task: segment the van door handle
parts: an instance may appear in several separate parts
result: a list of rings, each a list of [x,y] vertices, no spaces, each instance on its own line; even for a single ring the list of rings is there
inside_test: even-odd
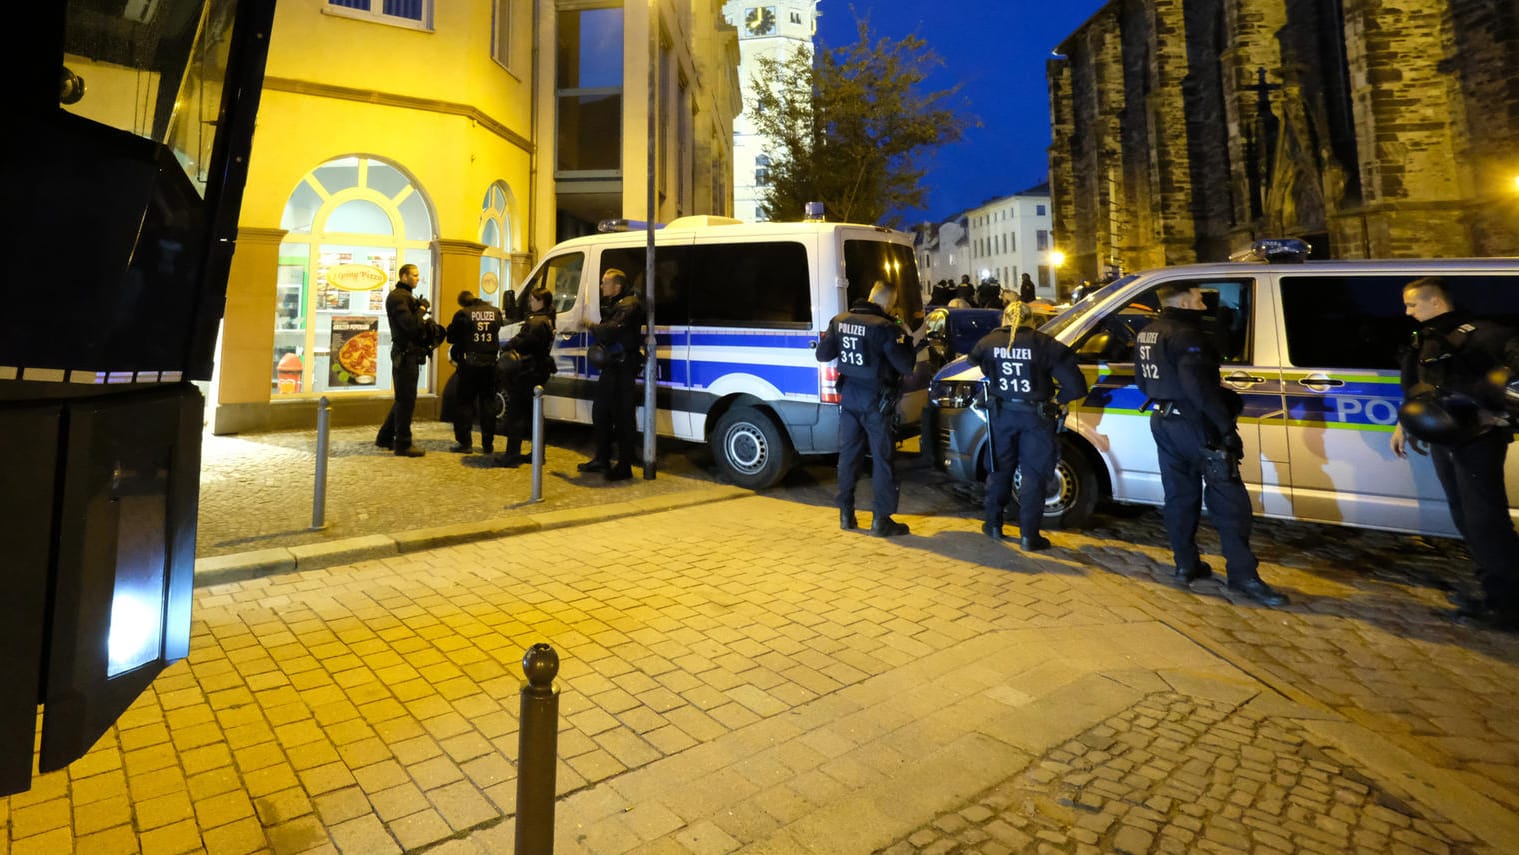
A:
[[[1344,386],[1344,381],[1336,378],[1320,377],[1309,376],[1301,379],[1296,382],[1300,385],[1316,391],[1322,391],[1328,388]]]
[[[1224,378],[1225,382],[1233,384],[1255,384],[1265,382],[1265,378],[1246,374],[1242,371],[1237,371]]]

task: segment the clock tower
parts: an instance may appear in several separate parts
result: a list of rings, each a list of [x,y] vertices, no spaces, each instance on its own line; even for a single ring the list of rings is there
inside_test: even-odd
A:
[[[769,159],[765,140],[755,132],[749,111],[755,100],[753,78],[759,73],[759,58],[763,56],[784,57],[800,46],[812,51],[820,0],[727,0],[723,7],[724,18],[738,30],[740,50],[739,77],[745,109],[734,120],[734,216],[747,221],[759,221],[773,219],[798,220],[803,212],[768,212],[763,209],[762,198],[768,178]]]

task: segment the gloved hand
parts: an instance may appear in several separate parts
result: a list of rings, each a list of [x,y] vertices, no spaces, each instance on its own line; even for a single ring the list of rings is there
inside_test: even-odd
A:
[[[1224,437],[1221,446],[1226,453],[1237,460],[1242,459],[1244,450],[1242,441],[1240,437],[1237,433],[1230,433]]]

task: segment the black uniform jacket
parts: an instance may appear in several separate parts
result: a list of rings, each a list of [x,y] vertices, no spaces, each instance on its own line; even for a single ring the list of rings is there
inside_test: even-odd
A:
[[[1209,337],[1202,329],[1203,311],[1165,306],[1158,317],[1139,332],[1135,352],[1136,381],[1141,391],[1155,403],[1173,403],[1186,416],[1199,419],[1212,442],[1234,435],[1239,397],[1221,386],[1220,358]]]
[[[541,382],[547,376],[555,330],[555,313],[551,308],[529,314],[515,335],[506,343],[505,348],[515,351],[526,360],[528,374]]]
[[[385,302],[393,348],[426,353],[423,331],[424,320],[421,308],[411,290],[398,285],[388,294]]]
[[[1089,390],[1073,351],[1069,347],[1047,335],[1028,327],[1021,327],[1014,333],[1006,325],[990,332],[977,342],[968,354],[970,361],[980,366],[987,380],[989,393],[1001,399],[1044,402],[1055,398],[1061,405],[1084,397]]]
[[[624,291],[609,305],[604,302],[602,306],[602,322],[591,327],[591,333],[595,340],[607,348],[609,354],[616,356],[622,354],[635,355],[639,353],[642,340],[642,328],[647,317],[641,297],[631,291]]]
[[[469,306],[460,308],[455,314],[448,327],[448,341],[457,346],[466,354],[474,354],[477,358],[469,361],[483,365],[494,365],[499,349],[499,332],[504,322],[504,315],[498,307],[483,301],[477,301]]]
[[[1411,346],[1402,351],[1401,382],[1406,395],[1417,383],[1432,386],[1444,394],[1466,394],[1480,401],[1490,401],[1491,390],[1480,388],[1488,372],[1496,368],[1507,368],[1514,376],[1519,376],[1519,334],[1509,327],[1493,321],[1474,319],[1461,310],[1454,310],[1427,320],[1414,334]]]
[[[901,325],[876,304],[866,299],[854,303],[849,310],[833,318],[821,338],[814,354],[819,363],[837,359],[840,374],[841,398],[845,405],[855,409],[872,407],[882,393],[896,390],[902,376],[912,373],[914,365],[913,349]]]

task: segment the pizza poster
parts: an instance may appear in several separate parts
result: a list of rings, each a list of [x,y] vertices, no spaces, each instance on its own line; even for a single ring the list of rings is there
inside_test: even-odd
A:
[[[329,368],[329,387],[374,385],[376,381],[378,354],[378,318],[371,316],[334,316],[332,320]]]

